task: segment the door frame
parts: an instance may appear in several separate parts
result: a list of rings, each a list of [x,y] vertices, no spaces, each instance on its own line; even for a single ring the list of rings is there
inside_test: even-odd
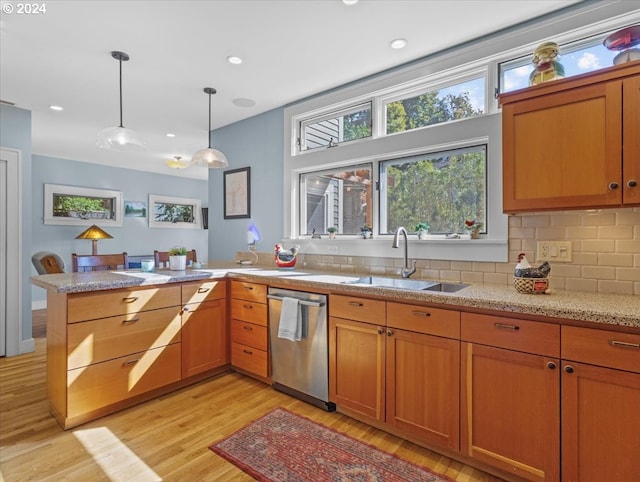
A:
[[[22,158],[20,150],[0,146],[0,157],[7,162],[7,207],[6,269],[6,329],[5,333],[6,337],[5,356],[13,356],[25,352],[22,340],[22,322],[23,318],[22,299],[22,218],[21,214],[22,204],[21,198],[22,176]]]

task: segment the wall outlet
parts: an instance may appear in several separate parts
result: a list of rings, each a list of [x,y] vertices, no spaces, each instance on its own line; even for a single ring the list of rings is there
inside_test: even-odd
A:
[[[537,253],[536,257],[537,261],[572,262],[572,241],[537,241]]]

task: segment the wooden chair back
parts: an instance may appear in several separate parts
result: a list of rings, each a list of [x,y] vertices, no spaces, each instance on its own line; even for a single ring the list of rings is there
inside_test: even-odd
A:
[[[49,274],[64,273],[64,264],[61,258],[57,254],[49,252],[42,251],[34,254],[32,257],[33,264],[39,274]]]
[[[169,260],[169,252],[163,252],[156,250],[154,250],[155,267],[158,268],[160,263],[164,263],[165,267]],[[197,262],[196,249],[191,249],[193,250],[188,251],[186,257],[188,263],[189,261],[193,262]]]
[[[106,270],[124,269],[128,269],[128,256],[126,252],[115,254],[91,255],[78,255],[75,253],[72,254],[72,266],[73,272],[82,272]]]

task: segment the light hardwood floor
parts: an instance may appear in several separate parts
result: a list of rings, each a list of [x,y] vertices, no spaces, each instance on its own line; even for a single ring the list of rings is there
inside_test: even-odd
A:
[[[226,374],[67,431],[62,430],[49,413],[46,397],[46,338],[36,338],[36,352],[15,357],[0,359],[0,479],[8,482],[21,481],[99,480],[122,481],[140,480],[195,481],[247,481],[252,479],[234,466],[208,450],[209,445],[277,407],[283,407],[405,459],[427,467],[461,482],[496,482],[501,480],[339,414],[326,412],[276,391],[262,383],[236,373]]]

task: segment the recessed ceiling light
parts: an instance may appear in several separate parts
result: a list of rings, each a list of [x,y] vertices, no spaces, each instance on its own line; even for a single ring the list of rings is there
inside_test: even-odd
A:
[[[167,132],[166,137],[173,138],[177,136],[173,133],[168,133]]]
[[[54,111],[62,111],[65,109],[61,106],[57,105],[49,105],[49,108]]]
[[[354,5],[358,3],[358,0],[342,0],[344,5]]]
[[[228,56],[227,59],[228,62],[235,65],[241,64],[243,61],[240,57],[234,56]]]
[[[406,46],[407,42],[407,40],[402,38],[393,39],[390,43],[391,48],[396,49],[400,49]]]
[[[240,107],[252,107],[256,105],[256,103],[253,99],[245,98],[235,98],[237,99],[233,99],[232,103],[237,106]]]

